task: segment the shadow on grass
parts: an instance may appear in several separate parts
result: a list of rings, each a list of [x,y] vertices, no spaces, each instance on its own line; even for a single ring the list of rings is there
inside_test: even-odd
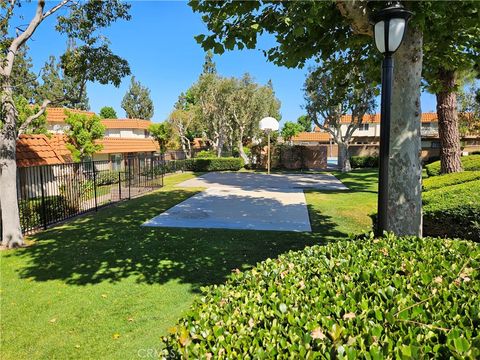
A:
[[[140,227],[142,223],[193,195],[194,191],[176,190],[158,192],[104,209],[61,226],[47,230],[34,236],[35,244],[30,247],[13,252],[6,256],[24,257],[25,266],[19,270],[19,276],[36,281],[61,280],[68,284],[75,285],[95,284],[106,281],[113,282],[132,277],[139,283],[163,283],[173,280],[192,285],[193,292],[205,285],[222,283],[235,268],[243,269],[248,268],[269,257],[274,258],[287,251],[303,249],[305,246],[324,243],[348,235],[336,230],[336,225],[329,217],[315,211],[313,207],[309,206],[310,217],[314,233],[306,233],[212,229],[189,229]]]

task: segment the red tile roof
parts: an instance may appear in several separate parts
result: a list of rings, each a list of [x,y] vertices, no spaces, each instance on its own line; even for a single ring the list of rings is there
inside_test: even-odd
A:
[[[63,137],[53,136],[50,138],[46,135],[42,134],[34,135],[24,135],[26,134],[20,136],[19,141],[18,139],[16,149],[17,167],[23,167],[43,165],[61,164],[71,160],[70,152],[66,149]]]
[[[437,114],[434,112],[428,112],[426,113],[422,113],[421,120],[422,123],[437,122]],[[380,123],[380,114],[374,114],[370,115],[365,115],[362,122],[365,123]],[[341,118],[341,123],[350,123],[351,121],[351,115],[343,115]],[[315,132],[319,131],[319,129],[316,125],[314,130]]]
[[[103,154],[114,153],[141,152],[149,152],[158,151],[159,149],[158,143],[154,140],[150,138],[122,138],[106,137],[96,142],[103,145],[103,149],[97,153]]]
[[[328,142],[330,138],[330,134],[326,132],[317,131],[315,132],[302,132],[300,133],[296,136],[292,138],[292,141],[297,142]]]
[[[66,113],[67,112],[75,113],[84,114],[88,116],[92,116],[96,113],[87,111],[65,108],[48,107],[46,110],[46,121],[50,123],[55,122],[57,122],[64,123],[67,116]]]
[[[135,119],[103,119],[102,122],[104,126],[108,129],[148,129],[148,127],[153,123],[149,120]]]

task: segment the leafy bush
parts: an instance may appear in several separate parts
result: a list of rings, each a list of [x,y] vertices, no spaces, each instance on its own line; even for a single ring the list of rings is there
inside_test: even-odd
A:
[[[470,155],[468,156],[461,157],[462,166],[465,171],[480,171],[480,155]],[[436,176],[440,175],[441,166],[440,161],[437,161],[432,163],[425,166],[428,176]]]
[[[448,174],[427,178],[423,180],[423,191],[428,191],[446,187],[467,182],[476,180],[480,180],[480,171],[464,171],[466,172]]]
[[[378,156],[354,156],[350,157],[350,163],[353,169],[354,168],[371,168],[378,167],[378,163],[379,159]]]
[[[169,358],[242,359],[287,358],[295,359],[314,358],[368,358],[372,359],[391,358],[405,359],[410,358],[478,358],[480,354],[480,248],[478,244],[466,241],[408,237],[398,238],[391,236],[375,240],[371,236],[355,241],[342,241],[321,246],[308,247],[302,251],[286,253],[275,260],[268,259],[249,271],[236,273],[225,285],[203,288],[203,295],[194,304],[191,310],[164,339],[164,357]]]
[[[237,171],[241,169],[244,164],[242,158],[232,158],[234,157],[226,158],[218,158],[213,158],[189,159],[191,160],[187,167],[191,167],[190,169],[194,171],[202,172],[215,171]]]
[[[101,171],[97,173],[96,174],[96,182],[97,186],[108,185],[118,183],[119,179],[118,172],[106,171]]]
[[[476,180],[428,191],[423,194],[423,229],[425,235],[434,236],[444,236],[468,239],[480,241],[480,180]]]
[[[195,157],[198,158],[212,158],[216,157],[216,155],[214,151],[211,151],[203,150],[199,152],[198,152]]]
[[[27,200],[21,200],[19,203],[19,207],[21,227],[25,230],[37,228],[43,226],[45,223],[50,224],[64,219],[74,214],[75,213],[75,209],[71,207],[65,197],[57,195],[45,197],[45,209],[43,207],[41,198],[35,198]]]

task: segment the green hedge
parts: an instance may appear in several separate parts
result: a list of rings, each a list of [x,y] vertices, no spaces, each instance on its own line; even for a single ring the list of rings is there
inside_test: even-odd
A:
[[[454,173],[437,176],[434,176],[429,178],[423,179],[423,191],[428,191],[446,187],[453,185],[469,182],[469,181],[480,180],[480,171],[466,171],[459,173]]]
[[[219,158],[213,157],[211,158],[201,158],[189,159],[186,166],[189,170],[201,172],[218,171],[237,171],[241,169],[244,165],[242,158],[235,158],[231,157]]]
[[[379,159],[378,156],[353,156],[351,157],[350,158],[350,163],[352,168],[371,168],[378,167],[378,163]]]
[[[201,150],[203,151],[199,151],[195,156],[195,158],[211,158],[216,157],[216,155],[214,151],[210,150]]]
[[[470,155],[468,156],[461,157],[462,166],[465,171],[480,171],[480,155]],[[428,176],[436,176],[440,175],[440,170],[441,168],[440,161],[436,161],[432,163],[425,166]]]
[[[425,235],[455,237],[480,241],[480,180],[476,180],[429,191],[423,193],[423,229]]]
[[[309,247],[299,252],[289,252],[274,260],[268,259],[249,271],[236,273],[225,285],[203,288],[203,295],[195,302],[190,311],[164,339],[163,355],[167,358],[216,359],[275,359],[307,359],[322,358],[326,359],[439,358],[473,359],[480,357],[480,245],[467,241],[409,237],[374,239],[370,236],[356,241],[342,241],[321,246]]]

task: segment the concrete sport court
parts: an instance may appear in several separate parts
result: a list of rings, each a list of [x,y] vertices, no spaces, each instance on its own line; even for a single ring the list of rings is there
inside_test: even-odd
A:
[[[143,224],[144,226],[161,227],[202,228],[214,228],[252,230],[294,231],[301,232],[307,232],[311,231],[308,211],[303,189],[334,190],[347,190],[345,186],[331,174],[268,174],[225,172],[212,172],[184,182],[177,187],[202,187],[206,190],[189,198]]]

